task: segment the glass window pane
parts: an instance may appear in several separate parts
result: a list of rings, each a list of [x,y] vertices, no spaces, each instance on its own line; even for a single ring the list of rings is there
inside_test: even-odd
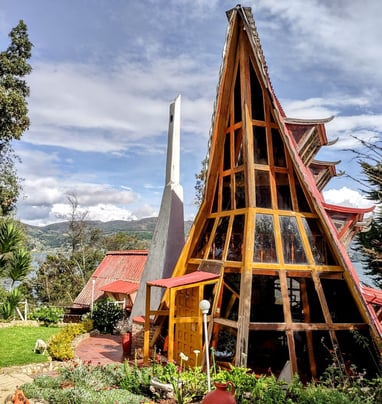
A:
[[[250,71],[251,93],[252,119],[264,121],[264,111],[263,92],[255,71],[252,65],[251,60],[249,63],[250,67]]]
[[[289,180],[288,174],[284,173],[276,173],[275,177],[276,179],[277,198],[278,204],[278,209],[283,210],[293,210],[292,205]]]
[[[230,141],[230,133],[227,133],[225,137],[224,150],[223,166],[223,170],[227,170],[231,168]]]
[[[241,103],[240,79],[240,65],[238,65],[237,73],[234,91],[234,123],[238,123],[242,120]]]
[[[224,276],[222,301],[220,309],[220,317],[231,320],[237,321],[239,308],[240,293],[241,275],[236,273],[229,273],[225,272]]]
[[[242,128],[238,129],[236,129],[234,133],[235,151],[235,166],[237,167],[243,165],[243,154],[242,137],[243,139],[242,132]]]
[[[272,208],[271,193],[269,175],[269,173],[265,171],[255,170],[255,191],[256,193],[255,197],[256,203],[256,207],[268,208]]]
[[[217,212],[219,208],[218,204],[219,200],[219,181],[216,181],[216,184],[214,196],[213,203],[212,207],[211,212]]]
[[[266,138],[266,132],[265,127],[255,126],[253,126],[254,149],[254,159],[255,163],[267,165],[268,163],[267,143]]]
[[[222,209],[223,211],[231,209],[231,176],[229,175],[223,177],[223,182],[222,201]]]
[[[314,260],[317,265],[335,265],[337,264],[331,252],[331,249],[327,242],[326,238],[322,231],[318,220],[310,218],[302,218],[305,230],[307,235]]]
[[[294,175],[294,179],[296,191],[296,195],[298,206],[298,211],[303,212],[311,212],[311,210],[308,203],[302,188],[296,175],[295,173]]]
[[[277,166],[282,167],[286,167],[286,161],[283,142],[282,141],[278,130],[273,128],[271,131],[272,131],[272,141],[273,153],[274,165]]]
[[[245,220],[245,215],[236,215],[234,218],[232,229],[230,242],[228,250],[227,260],[236,261],[242,261],[242,253],[243,239]]]
[[[280,216],[280,224],[283,252],[284,262],[288,264],[302,264],[307,263],[306,255],[303,246],[297,225],[296,218],[287,216]]]
[[[206,255],[206,250],[207,246],[212,230],[215,220],[216,219],[207,219],[205,223],[198,242],[196,246],[192,255],[192,257],[201,258],[205,257]]]
[[[228,225],[229,221],[229,217],[223,217],[219,219],[219,223],[217,227],[213,243],[212,244],[208,258],[213,259],[221,259],[224,257],[222,256],[225,244]]]
[[[277,262],[277,257],[275,245],[274,230],[273,216],[264,214],[257,214],[256,217],[255,236],[255,240],[253,262]]]
[[[246,197],[245,191],[244,174],[243,170],[239,172],[235,173],[235,199],[236,209],[244,208],[246,205],[246,200],[245,195]]]

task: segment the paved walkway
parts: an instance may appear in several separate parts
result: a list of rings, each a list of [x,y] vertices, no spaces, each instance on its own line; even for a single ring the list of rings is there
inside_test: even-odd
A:
[[[25,373],[21,373],[21,371],[19,371],[15,373],[5,374],[0,374],[0,403],[3,404],[8,396],[14,393],[18,386],[21,386],[22,384],[31,383],[34,379]]]
[[[84,362],[89,362],[94,365],[99,364],[103,365],[103,364],[119,362],[122,363],[124,359],[122,347],[122,337],[119,335],[106,335],[98,334],[100,335],[91,336],[81,341],[77,346],[75,351],[75,355]]]
[[[95,365],[100,364],[115,363],[117,362],[122,363],[125,359],[123,355],[121,339],[121,336],[113,335],[96,335],[83,339],[77,346],[74,355],[84,362],[90,363]],[[40,372],[31,372],[31,367],[16,367],[12,369],[8,368],[0,369],[0,404],[3,404],[9,394],[13,394],[18,387],[24,384],[32,382],[34,377]]]

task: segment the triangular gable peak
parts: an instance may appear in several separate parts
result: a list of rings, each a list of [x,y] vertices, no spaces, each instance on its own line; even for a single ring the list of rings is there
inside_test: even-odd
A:
[[[309,165],[320,147],[328,144],[324,124],[327,120],[303,121],[287,119],[273,91],[250,9],[238,6],[228,12],[229,22],[209,145],[209,159],[204,197],[187,242],[173,273],[173,277],[183,276],[211,263],[221,264],[222,280],[213,288],[207,287],[196,292],[179,290],[172,300],[176,304],[169,307],[169,293],[164,294],[160,313],[165,313],[168,308],[176,320],[170,319],[170,324],[175,324],[169,333],[175,344],[170,360],[177,359],[181,351],[192,358],[194,349],[199,349],[201,341],[197,340],[200,313],[196,296],[201,296],[211,301],[210,337],[217,361],[228,361],[263,372],[269,369],[277,375],[286,367],[309,379],[321,375],[331,360],[330,350],[335,350],[343,367],[349,361],[373,375],[378,373],[379,351],[380,336],[360,292],[357,277],[334,224],[330,219],[321,194]],[[355,343],[354,332],[366,340],[370,350],[366,350]]]

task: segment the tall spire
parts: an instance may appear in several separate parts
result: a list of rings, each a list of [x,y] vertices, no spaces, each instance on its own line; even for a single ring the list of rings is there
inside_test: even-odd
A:
[[[181,105],[181,95],[178,95],[175,99],[170,105],[169,114],[168,143],[167,152],[166,177],[165,185],[172,183],[173,184],[179,184],[180,174],[180,127]]]
[[[170,277],[184,244],[184,220],[183,197],[183,189],[179,182],[180,174],[180,111],[181,97],[179,94],[174,101],[170,104],[169,113],[168,141],[165,185],[158,218],[154,232],[148,257],[142,277],[139,289],[133,307],[131,315],[132,318],[144,315],[145,311],[145,302],[146,282],[158,278],[166,278]],[[152,295],[151,301],[153,309],[159,306],[162,295],[162,291],[158,288]]]

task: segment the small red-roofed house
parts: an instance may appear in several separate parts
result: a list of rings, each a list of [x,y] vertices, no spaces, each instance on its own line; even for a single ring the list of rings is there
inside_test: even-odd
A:
[[[125,251],[114,251],[108,252],[75,300],[72,307],[73,310],[84,311],[89,311],[94,303],[98,300],[104,297],[111,297],[120,302],[126,310],[128,315],[131,311],[146,262],[148,254],[148,250],[127,250]]]

